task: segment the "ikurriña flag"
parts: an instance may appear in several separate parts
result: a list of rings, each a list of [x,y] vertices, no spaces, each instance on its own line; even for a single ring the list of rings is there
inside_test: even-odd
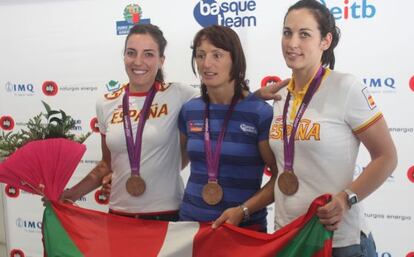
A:
[[[329,199],[330,195],[322,195],[314,200],[310,206],[308,212],[281,229],[272,234],[261,233],[225,224],[216,229],[212,229],[210,223],[187,222],[167,222],[135,219],[81,208],[76,206],[54,202],[46,206],[43,219],[43,230],[45,253],[48,257],[66,256],[105,257],[128,257],[132,256],[153,257],[246,257],[330,257],[332,250],[332,232],[327,231],[319,221],[315,214],[318,207],[323,206]]]
[[[51,257],[128,257],[132,256],[149,257],[252,257],[326,257],[331,256],[332,246],[332,232],[327,231],[319,221],[315,214],[318,207],[325,205],[330,200],[330,195],[322,195],[314,200],[305,214],[273,234],[260,233],[225,224],[213,230],[210,223],[186,222],[168,222],[134,219],[86,209],[57,202],[62,192],[86,149],[84,145],[65,139],[58,139],[32,141],[19,149],[0,164],[0,182],[9,184],[28,192],[41,195],[50,200],[45,209],[43,219],[43,241],[46,256]]]

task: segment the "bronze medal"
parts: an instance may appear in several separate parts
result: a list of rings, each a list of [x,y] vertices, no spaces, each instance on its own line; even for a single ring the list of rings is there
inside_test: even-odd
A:
[[[206,185],[204,185],[202,192],[202,197],[205,202],[210,205],[215,205],[219,203],[222,200],[223,196],[223,191],[221,186],[216,182],[209,181]]]
[[[293,171],[285,171],[279,176],[278,181],[278,186],[281,192],[285,194],[286,195],[290,196],[296,193],[298,189],[299,185],[298,179],[294,173]]]
[[[141,195],[145,192],[146,186],[145,181],[140,176],[136,175],[131,175],[133,176],[129,177],[126,183],[126,189],[128,193],[132,196],[136,197]]]

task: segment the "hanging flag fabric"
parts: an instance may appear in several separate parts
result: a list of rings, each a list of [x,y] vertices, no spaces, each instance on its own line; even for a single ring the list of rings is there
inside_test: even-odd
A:
[[[122,257],[133,256],[156,257],[222,257],[226,256],[249,257],[326,257],[331,256],[332,246],[332,233],[326,230],[315,215],[316,209],[326,203],[329,199],[329,195],[323,195],[314,200],[307,213],[273,234],[267,234],[248,230],[226,224],[214,230],[211,228],[211,224],[194,222],[168,222],[133,219],[81,208],[75,206],[54,202],[46,207],[43,222],[43,231],[46,256],[51,257],[63,256],[74,257],[82,256],[89,257]]]
[[[61,203],[57,201],[85,151],[85,146],[66,139],[47,139],[28,143],[10,156],[0,164],[0,182],[9,184],[15,187],[28,192],[44,196],[51,201],[45,208],[43,219],[43,241],[46,257],[128,257],[132,256],[149,257],[252,257],[326,257],[331,256],[332,246],[332,232],[327,231],[319,221],[315,214],[318,207],[325,205],[330,200],[330,195],[322,195],[314,200],[305,214],[273,234],[260,233],[225,224],[214,230],[209,223],[187,222],[169,222],[134,219],[86,209]]]

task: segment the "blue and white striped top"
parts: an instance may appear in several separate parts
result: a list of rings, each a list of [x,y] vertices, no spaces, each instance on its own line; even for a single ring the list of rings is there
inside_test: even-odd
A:
[[[208,180],[204,142],[204,128],[205,102],[200,98],[192,99],[183,106],[179,118],[179,130],[187,136],[187,149],[191,164],[191,173],[185,189],[184,198],[180,208],[180,219],[188,221],[212,221],[219,217],[223,211],[228,208],[240,205],[256,193],[261,188],[264,165],[258,147],[259,141],[268,140],[269,130],[272,119],[272,109],[269,104],[250,93],[247,97],[237,103],[228,124],[221,150],[218,179],[224,193],[222,201],[214,206],[209,205],[204,202],[201,196],[202,189]],[[230,105],[210,104],[209,121],[211,143],[213,152],[215,151],[216,141],[220,132],[223,120]],[[260,225],[261,228],[266,228],[266,208],[252,214],[248,222],[241,224],[241,226]]]

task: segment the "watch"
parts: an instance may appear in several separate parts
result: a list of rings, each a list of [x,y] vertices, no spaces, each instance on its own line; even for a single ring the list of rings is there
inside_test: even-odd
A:
[[[349,189],[345,189],[344,192],[346,193],[348,197],[347,199],[347,203],[350,209],[354,204],[358,203],[358,198],[357,194],[352,191]]]
[[[250,217],[249,209],[243,204],[242,203],[239,207],[242,209],[244,216],[243,221],[248,221]]]

